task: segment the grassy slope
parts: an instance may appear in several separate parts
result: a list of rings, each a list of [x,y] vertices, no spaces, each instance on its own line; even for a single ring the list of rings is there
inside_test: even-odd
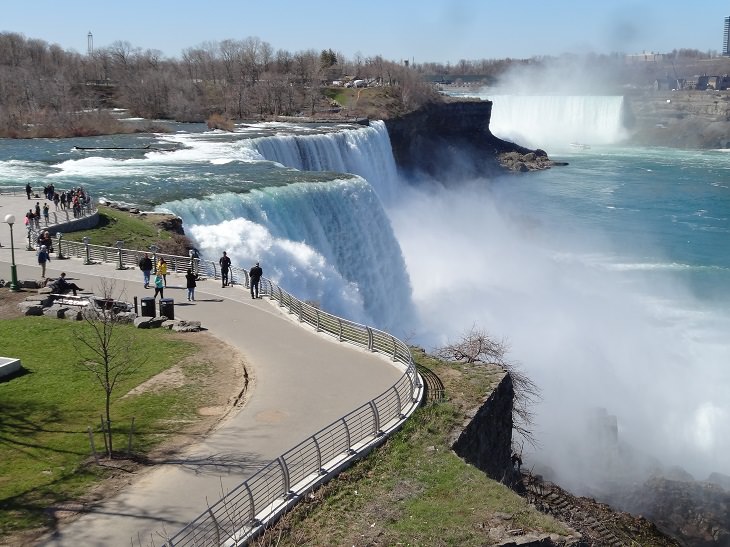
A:
[[[522,498],[505,486],[488,478],[485,474],[462,460],[451,451],[448,439],[452,431],[462,423],[465,409],[477,406],[502,376],[502,372],[491,368],[445,364],[417,351],[416,360],[438,373],[450,394],[448,401],[422,408],[407,422],[403,430],[387,441],[385,445],[310,496],[259,542],[263,545],[444,545],[479,546],[492,543],[494,534],[504,535],[508,529],[519,529],[524,532],[568,534],[568,530],[559,522],[537,511]]]
[[[80,241],[85,237],[89,237],[92,245],[114,246],[117,240],[123,240],[125,248],[132,249],[148,249],[150,245],[155,244],[162,240],[170,239],[172,234],[158,228],[156,224],[159,220],[158,216],[137,215],[107,207],[99,206],[100,222],[96,228],[66,233],[62,237],[74,241]]]
[[[104,392],[90,373],[79,368],[77,336],[87,333],[89,328],[84,322],[54,321],[38,317],[24,318],[0,321],[0,338],[3,342],[3,353],[19,357],[27,373],[0,384],[0,533],[41,525],[47,518],[45,510],[48,506],[76,496],[104,475],[103,468],[85,465],[91,455],[87,428],[91,425],[96,432],[97,450],[103,450],[102,438],[98,433],[101,414],[104,408]],[[122,380],[114,392],[112,413],[115,448],[125,450],[131,417],[135,417],[134,453],[144,452],[195,416],[196,407],[202,395],[198,389],[185,388],[171,389],[121,398],[129,390],[190,354],[194,344],[175,340],[169,331],[135,329],[131,326],[119,326],[123,333],[134,336],[134,354],[147,356],[145,362],[134,374]],[[183,372],[195,375],[196,364]]]

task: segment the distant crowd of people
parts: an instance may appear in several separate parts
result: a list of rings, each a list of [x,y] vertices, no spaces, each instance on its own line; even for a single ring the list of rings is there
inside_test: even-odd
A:
[[[79,218],[83,209],[87,204],[89,199],[87,192],[81,186],[64,191],[57,191],[52,183],[43,187],[43,191],[45,199],[53,203],[56,211],[61,210],[72,210],[74,218]],[[41,216],[41,206],[37,200],[34,210],[32,207],[26,215],[27,220],[25,225],[29,226],[39,228]],[[39,194],[34,194],[32,186],[28,182],[25,188],[26,194],[28,199],[39,198]],[[42,212],[45,223],[48,225],[49,213],[49,207],[46,202],[42,207]]]

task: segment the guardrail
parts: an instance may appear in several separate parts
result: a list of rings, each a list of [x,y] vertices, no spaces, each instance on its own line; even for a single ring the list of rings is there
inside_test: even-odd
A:
[[[353,462],[367,454],[401,426],[420,404],[424,393],[424,388],[407,345],[389,333],[350,321],[321,310],[295,297],[268,278],[262,278],[258,293],[276,301],[301,322],[310,325],[317,331],[374,352],[383,353],[403,367],[404,373],[394,385],[376,397],[325,427],[268,464],[248,479],[231,490],[190,523],[165,542],[165,547],[185,547],[217,545],[244,546],[299,501],[305,493],[329,480]],[[100,246],[60,239],[58,247],[61,255],[84,259],[87,264],[96,261],[117,263],[117,267],[137,266],[145,251]],[[216,263],[200,259],[152,252],[153,264],[161,257],[165,258],[170,272],[183,272],[190,268],[208,277],[220,278],[220,269]],[[249,281],[247,270],[235,267],[230,270],[234,280],[248,289]]]
[[[166,547],[213,545],[239,546],[246,545],[269,525],[298,502],[305,493],[329,480],[354,461],[364,456],[400,427],[419,405],[423,396],[423,385],[406,344],[386,332],[349,321],[318,309],[296,298],[265,277],[260,288],[261,294],[277,301],[291,313],[320,332],[337,337],[340,341],[353,343],[371,351],[384,353],[404,366],[404,374],[393,386],[373,399],[322,429],[271,462],[248,479],[230,491],[165,543]]]

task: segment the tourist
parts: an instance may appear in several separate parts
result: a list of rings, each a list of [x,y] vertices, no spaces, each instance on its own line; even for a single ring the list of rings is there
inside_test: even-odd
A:
[[[42,272],[42,278],[45,279],[46,275],[46,265],[51,259],[46,245],[41,245],[37,255],[38,264],[41,266]]]
[[[144,253],[144,256],[140,259],[139,263],[139,267],[143,274],[143,280],[145,289],[149,288],[150,278],[151,273],[153,265],[148,253]]]
[[[157,265],[157,273],[162,276],[165,288],[167,286],[166,282],[167,268],[167,264],[164,258],[160,256],[160,258]]]
[[[42,210],[45,224],[47,226],[49,222],[49,207],[47,203],[44,203],[43,208]]]
[[[188,292],[187,297],[188,301],[195,301],[195,294],[196,282],[199,278],[199,275],[193,273],[192,269],[188,269],[186,275],[186,284]]]
[[[157,272],[154,282],[155,286],[155,292],[152,298],[156,298],[159,293],[161,299],[165,298],[164,297],[164,284],[162,276]]]
[[[221,270],[222,287],[228,286],[229,282],[229,270],[231,266],[231,260],[227,255],[226,251],[223,251],[223,256],[219,259],[219,263]]]
[[[27,195],[27,199],[29,200],[31,199],[32,189],[30,183],[27,183],[25,189]]]
[[[69,291],[73,291],[73,295],[77,297],[77,291],[82,291],[83,289],[79,287],[74,283],[69,283],[66,279],[66,273],[62,272],[59,278],[54,281],[50,284],[51,289],[53,294],[64,294]]]
[[[259,298],[259,282],[263,272],[258,262],[249,271],[251,298]]]

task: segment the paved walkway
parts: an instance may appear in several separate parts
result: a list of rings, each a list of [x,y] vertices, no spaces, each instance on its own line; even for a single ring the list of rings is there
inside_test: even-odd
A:
[[[228,416],[213,434],[180,454],[178,459],[145,472],[136,482],[78,519],[64,526],[41,544],[56,546],[130,546],[130,540],[143,545],[163,543],[156,532],[163,529],[172,534],[206,509],[206,501],[212,503],[220,498],[221,486],[226,490],[243,481],[261,467],[310,435],[389,388],[403,373],[386,358],[334,340],[294,321],[277,304],[266,299],[254,300],[241,287],[221,288],[218,280],[201,281],[196,290],[196,303],[187,303],[184,277],[168,274],[165,297],[175,298],[175,318],[198,320],[215,335],[240,351],[255,379],[249,401],[240,411]],[[124,291],[126,301],[153,294],[143,288],[140,270],[116,271],[113,265],[83,265],[82,261],[71,259],[59,261],[52,258],[45,275],[52,277],[66,271],[67,277],[85,289],[98,292],[100,278],[114,278],[117,290]],[[5,214],[15,213],[15,257],[19,280],[41,277],[34,252],[26,251],[22,219],[28,203],[25,197],[0,196],[0,278],[10,279],[9,227],[4,223]]]

